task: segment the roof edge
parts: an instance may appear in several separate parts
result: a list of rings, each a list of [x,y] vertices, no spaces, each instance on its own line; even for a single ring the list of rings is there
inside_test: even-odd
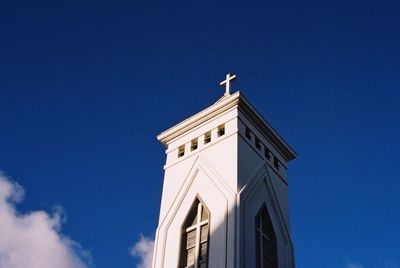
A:
[[[245,114],[254,124],[259,130],[267,136],[278,148],[282,153],[286,159],[288,161],[292,160],[296,158],[297,154],[290,146],[278,133],[271,125],[249,102],[242,93],[240,96],[239,110]]]
[[[295,159],[297,154],[284,140],[263,117],[238,90],[237,92],[229,96],[223,97],[211,106],[188,118],[158,135],[157,138],[162,144],[166,145],[187,131],[199,125],[220,114],[233,107],[238,106],[239,110],[258,127],[261,132],[272,141],[282,153],[288,162],[289,161]]]
[[[157,135],[158,140],[165,145],[178,136],[182,134],[188,130],[201,124],[205,122],[209,119],[233,107],[238,104],[239,100],[240,93],[239,91],[227,97],[223,97],[217,101],[217,102],[205,109],[188,118],[172,127]]]

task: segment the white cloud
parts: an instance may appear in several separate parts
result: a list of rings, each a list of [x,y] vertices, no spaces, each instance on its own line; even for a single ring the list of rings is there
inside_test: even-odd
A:
[[[22,187],[16,183],[12,182],[0,171],[0,267],[3,268],[65,268],[86,268],[90,262],[90,254],[84,250],[78,243],[65,236],[60,233],[60,229],[63,222],[62,212],[61,208],[56,208],[52,214],[42,211],[35,211],[25,214],[18,213],[15,207],[15,204],[22,201],[24,196],[24,191]]]
[[[131,254],[139,259],[139,263],[136,268],[151,268],[152,264],[153,251],[154,247],[154,240],[151,239],[143,236],[144,235],[140,235],[140,240],[134,245],[130,251]]]

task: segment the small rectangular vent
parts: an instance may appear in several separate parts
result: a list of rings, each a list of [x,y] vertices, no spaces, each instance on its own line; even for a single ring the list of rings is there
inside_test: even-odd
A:
[[[258,150],[262,149],[261,148],[261,142],[259,138],[257,137],[255,137],[255,145]]]
[[[180,147],[179,145],[178,152],[178,158],[182,157],[183,155],[184,157],[185,151],[185,145],[181,145]]]
[[[206,132],[204,136],[204,144],[209,144],[207,143],[211,142],[211,132],[209,131],[210,132]]]
[[[245,134],[248,139],[251,140],[251,132],[249,128],[247,127],[246,126]]]
[[[219,126],[218,127],[218,137],[223,136],[225,133],[225,125],[223,124]]]
[[[275,155],[274,158],[274,166],[278,171],[280,166],[280,165],[279,161]]]
[[[193,151],[197,149],[198,147],[198,139],[196,138],[197,139],[193,139],[191,142],[191,151]]]

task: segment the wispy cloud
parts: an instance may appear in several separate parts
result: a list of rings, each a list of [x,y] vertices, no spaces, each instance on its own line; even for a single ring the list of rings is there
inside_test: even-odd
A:
[[[364,267],[361,263],[357,262],[353,262],[349,263],[346,267],[347,268],[364,268]]]
[[[65,219],[59,206],[54,211],[51,215],[44,211],[35,211],[25,214],[18,213],[15,207],[17,203],[22,202],[24,195],[24,191],[22,187],[9,179],[0,170],[0,267],[5,268],[24,268],[28,267],[33,268],[88,268],[90,261],[90,254],[81,247],[78,243],[60,233],[61,226]]]
[[[359,262],[351,262],[347,264],[346,268],[365,268],[369,267],[378,268],[400,268],[400,266],[397,264],[393,262],[382,262],[376,265],[372,266],[366,266],[362,264]]]
[[[151,268],[152,264],[153,251],[154,247],[154,242],[155,241],[150,238],[140,235],[140,239],[130,250],[131,255],[139,259],[139,263],[136,268]]]

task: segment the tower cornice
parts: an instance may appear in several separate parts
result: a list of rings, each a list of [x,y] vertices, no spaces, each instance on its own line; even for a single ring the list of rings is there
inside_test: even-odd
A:
[[[246,99],[241,92],[238,91],[229,96],[225,95],[214,104],[198,113],[190,117],[178,124],[168,129],[157,136],[157,139],[166,146],[177,138],[198,126],[232,108],[237,107],[239,111],[247,117],[259,130],[262,133],[278,148],[288,162],[296,157],[296,153],[260,114],[256,110]]]

